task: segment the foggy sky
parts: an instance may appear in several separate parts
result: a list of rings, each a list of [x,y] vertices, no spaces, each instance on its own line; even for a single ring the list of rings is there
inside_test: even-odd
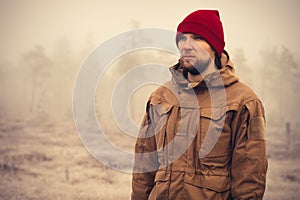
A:
[[[74,50],[83,48],[86,39],[89,35],[97,45],[115,35],[131,29],[134,20],[139,22],[140,27],[151,27],[175,30],[177,26],[184,17],[191,12],[201,8],[205,9],[212,8],[219,10],[225,31],[226,49],[230,52],[237,48],[243,48],[249,60],[255,62],[260,50],[267,46],[285,46],[292,51],[297,61],[299,61],[299,54],[300,48],[298,44],[298,37],[300,34],[299,11],[300,1],[296,0],[267,0],[263,1],[257,0],[252,1],[230,0],[217,1],[191,0],[187,1],[171,0],[162,0],[143,1],[133,0],[125,1],[109,0],[111,1],[81,0],[74,1],[68,0],[61,1],[39,0],[0,0],[0,39],[1,47],[0,62],[15,62],[21,54],[38,45],[43,45],[50,54],[53,49],[55,42],[62,37],[69,39]]]

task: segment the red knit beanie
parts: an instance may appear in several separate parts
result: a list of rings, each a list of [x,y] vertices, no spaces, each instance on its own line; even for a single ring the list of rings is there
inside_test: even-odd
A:
[[[208,42],[213,48],[219,56],[221,55],[224,49],[225,44],[222,23],[220,20],[219,12],[216,10],[198,10],[190,14],[178,25],[177,30],[176,40],[176,44],[178,44],[178,36],[182,33],[191,33],[196,34],[200,36]]]

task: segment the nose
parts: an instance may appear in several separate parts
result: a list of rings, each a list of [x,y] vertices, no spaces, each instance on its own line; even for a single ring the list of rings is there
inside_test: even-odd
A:
[[[192,42],[193,41],[189,38],[184,39],[186,40],[181,41],[181,45],[179,46],[181,46],[181,50],[186,50],[184,51],[188,50],[191,50],[193,45]]]

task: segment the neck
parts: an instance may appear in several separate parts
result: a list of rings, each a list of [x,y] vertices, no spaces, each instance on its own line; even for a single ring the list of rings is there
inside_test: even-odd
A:
[[[212,61],[208,66],[201,74],[204,78],[205,76],[214,72],[218,70],[214,61]]]
[[[198,82],[200,81],[209,74],[213,73],[218,70],[214,62],[211,62],[209,65],[202,73],[198,74],[193,74],[189,72],[187,72],[184,74],[186,79],[190,82]]]

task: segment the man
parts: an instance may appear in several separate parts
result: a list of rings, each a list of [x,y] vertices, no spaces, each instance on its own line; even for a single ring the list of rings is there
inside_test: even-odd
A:
[[[132,200],[152,200],[156,199],[167,200],[184,200],[255,199],[262,199],[265,188],[267,165],[265,142],[265,120],[264,109],[260,100],[251,89],[239,81],[235,73],[227,52],[223,50],[225,45],[223,30],[218,11],[214,10],[198,10],[187,16],[178,26],[176,40],[181,56],[178,63],[170,68],[173,79],[153,92],[147,104],[147,112],[142,125],[135,149],[136,154],[132,185]]]

